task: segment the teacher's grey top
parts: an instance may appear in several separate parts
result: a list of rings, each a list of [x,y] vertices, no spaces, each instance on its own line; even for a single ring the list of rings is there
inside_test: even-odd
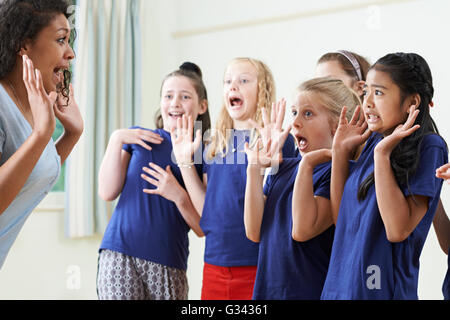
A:
[[[17,196],[5,211],[0,214],[0,270],[10,249],[29,215],[38,204],[48,193],[56,182],[59,176],[61,168],[61,161],[56,149],[54,141],[51,138],[31,174]],[[32,128],[8,94],[2,85],[0,85],[0,166],[2,166],[20,147],[32,133]]]

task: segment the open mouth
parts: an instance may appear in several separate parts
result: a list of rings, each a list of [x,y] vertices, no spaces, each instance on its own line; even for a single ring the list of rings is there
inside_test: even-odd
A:
[[[307,139],[301,136],[296,136],[297,142],[298,147],[300,151],[305,151],[308,146],[308,142]]]
[[[241,107],[243,104],[243,100],[237,97],[231,97],[229,101],[232,108],[233,107]]]
[[[381,118],[377,115],[373,114],[367,114],[367,122],[370,123],[374,123],[376,122]]]
[[[56,86],[61,86],[64,80],[64,72],[68,69],[64,67],[58,67],[53,70],[53,79]]]
[[[169,112],[168,114],[170,117],[175,119],[182,118],[182,117],[184,113],[182,112],[177,112],[173,111],[175,112]]]

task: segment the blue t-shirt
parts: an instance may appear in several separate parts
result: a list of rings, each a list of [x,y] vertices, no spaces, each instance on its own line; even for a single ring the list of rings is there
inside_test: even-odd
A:
[[[360,202],[357,199],[357,191],[360,184],[374,169],[374,148],[381,138],[379,134],[374,133],[369,139],[360,157],[354,165],[345,185],[337,222],[330,264],[321,299],[418,299],[417,290],[419,270],[419,258],[439,200],[442,184],[442,180],[435,177],[435,170],[442,165],[447,162],[447,148],[442,138],[434,134],[427,135],[423,139],[420,152],[420,162],[416,172],[409,180],[410,188],[401,187],[405,196],[414,195],[421,195],[429,197],[428,211],[408,238],[401,242],[395,243],[388,241],[377,203],[374,184],[369,190],[366,199]]]
[[[10,249],[29,215],[33,210],[51,190],[59,176],[61,168],[60,156],[57,152],[54,141],[50,138],[49,142],[24,185],[13,201],[4,212],[0,214],[0,270]],[[7,162],[13,155],[24,143],[32,133],[32,128],[4,89],[0,84],[0,166]]]
[[[207,174],[207,187],[204,206],[200,225],[206,237],[204,261],[209,264],[226,267],[239,266],[257,266],[258,250],[258,244],[251,241],[246,237],[243,214],[244,210],[246,179],[247,159],[244,149],[244,143],[249,141],[251,130],[233,130],[232,139],[230,139],[229,151],[225,157],[220,154],[210,160],[204,157],[203,172]],[[295,152],[294,139],[290,134],[283,148],[283,157],[293,157]]]
[[[321,234],[305,242],[298,242],[292,239],[292,205],[293,189],[301,156],[295,158],[282,161],[278,174],[268,177],[264,190],[267,197],[261,226],[258,265],[253,295],[254,300],[267,300],[320,299],[321,294],[327,271],[330,258],[335,226],[330,227]],[[314,196],[320,196],[329,199],[331,172],[331,161],[315,167],[313,175]]]
[[[150,261],[170,267],[186,270],[188,254],[188,233],[190,229],[177,208],[174,202],[170,201],[159,195],[151,195],[144,193],[143,189],[155,189],[155,187],[141,178],[142,168],[152,162],[165,169],[168,164],[178,182],[184,187],[180,170],[172,160],[172,147],[170,134],[162,129],[152,130],[164,139],[161,144],[150,144],[153,150],[149,151],[136,144],[124,145],[123,149],[131,155],[122,192],[120,198],[105,232],[100,248],[116,251],[134,257]],[[201,175],[201,167],[196,165],[198,171]]]
[[[442,288],[443,295],[445,300],[450,300],[450,251],[449,249],[448,256],[448,268],[444,281]]]

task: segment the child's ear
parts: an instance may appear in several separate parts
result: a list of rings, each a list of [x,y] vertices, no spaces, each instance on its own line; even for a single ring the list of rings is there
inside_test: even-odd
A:
[[[414,93],[416,94],[411,95],[407,100],[405,104],[406,112],[409,113],[409,110],[413,105],[415,110],[416,109],[419,108],[421,102],[421,98],[419,94],[418,93]]]
[[[201,101],[200,105],[200,109],[198,115],[202,115],[202,114],[206,113],[206,112],[208,109],[208,101],[205,99]]]
[[[365,83],[365,81],[358,81],[354,84],[353,88],[360,98],[363,94],[363,91]]]
[[[332,125],[331,126],[331,133],[332,137],[334,137],[338,127],[338,122],[334,121]]]

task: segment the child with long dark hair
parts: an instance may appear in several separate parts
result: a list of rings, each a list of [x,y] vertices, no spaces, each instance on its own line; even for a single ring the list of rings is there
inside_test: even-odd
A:
[[[417,289],[420,254],[433,219],[443,182],[435,177],[435,170],[447,161],[447,147],[445,141],[441,138],[429,112],[434,92],[431,72],[427,63],[421,56],[413,53],[396,53],[384,56],[371,67],[364,88],[363,118],[358,119],[359,107],[355,112],[353,119],[349,122],[342,116],[333,142],[332,157],[331,197],[340,205],[338,212],[335,237],[329,269],[322,294],[322,299],[417,299]],[[367,140],[362,153],[349,171],[349,161],[356,146]]]

